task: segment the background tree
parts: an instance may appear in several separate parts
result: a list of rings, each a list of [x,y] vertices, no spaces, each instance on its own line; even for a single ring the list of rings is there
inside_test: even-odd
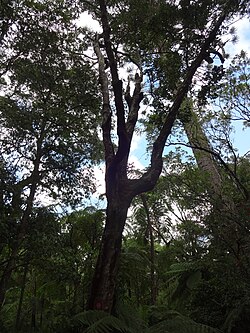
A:
[[[102,225],[104,218],[103,213],[91,207],[81,210],[60,218],[57,214],[44,208],[34,208],[30,218],[30,227],[20,250],[15,269],[9,281],[9,287],[7,291],[5,301],[0,313],[0,323],[1,331],[8,332],[14,329],[23,332],[31,332],[35,330],[42,330],[46,332],[67,332],[76,330],[77,324],[73,319],[75,315],[83,311],[86,306],[88,292],[94,265],[98,252],[102,229]]]
[[[10,251],[3,264],[0,286],[0,303],[3,303],[8,282],[13,271],[20,247],[27,233],[29,226],[29,219],[35,202],[39,205],[38,195],[49,195],[55,200],[60,198],[61,202],[74,205],[94,187],[90,177],[90,165],[98,156],[98,145],[96,124],[98,117],[99,102],[98,93],[95,88],[97,81],[89,63],[83,60],[80,54],[86,47],[80,38],[81,31],[77,29],[73,21],[77,16],[76,8],[72,5],[66,10],[67,2],[60,10],[57,3],[42,4],[28,2],[22,7],[22,11],[14,15],[13,22],[3,38],[3,52],[6,56],[1,65],[2,69],[5,74],[2,78],[1,117],[1,158],[3,171],[11,174],[12,179],[11,183],[2,178],[2,200],[9,207],[4,219],[8,229],[11,224],[13,230],[10,239],[5,241],[9,247]],[[13,3],[15,11],[18,4]],[[11,53],[11,59],[7,58]]]

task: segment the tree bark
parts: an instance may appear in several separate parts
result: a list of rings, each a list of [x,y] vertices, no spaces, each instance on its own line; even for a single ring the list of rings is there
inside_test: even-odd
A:
[[[228,195],[228,192],[223,191],[223,173],[225,172],[229,175],[233,187],[237,186],[242,197],[242,200],[245,204],[249,199],[247,191],[236,176],[222,159],[218,160],[219,156],[214,152],[212,147],[192,106],[189,112],[189,117],[188,121],[183,121],[184,128],[193,151],[199,169],[206,173],[209,179],[208,187],[207,188],[210,198],[210,202],[213,207],[212,213],[214,216],[215,221],[220,217],[223,223],[209,223],[215,239],[220,243],[224,244],[225,248],[235,257],[237,263],[241,263],[237,266],[245,276],[249,277],[249,253],[246,253],[244,249],[244,242],[247,241],[243,239],[242,235],[246,235],[247,239],[249,234],[249,229],[241,219],[241,214],[238,209],[232,196]]]
[[[210,190],[209,188],[210,196],[216,200],[219,198],[223,198],[222,190],[223,182],[222,169],[226,172],[239,191],[242,196],[246,201],[249,200],[249,194],[247,190],[243,185],[238,178],[236,174],[224,161],[219,154],[214,151],[207,136],[202,127],[202,125],[199,121],[197,116],[192,106],[188,106],[191,108],[188,111],[188,121],[180,117],[186,133],[198,166],[202,170],[208,175],[210,182]],[[225,202],[229,199],[224,195]]]
[[[207,137],[199,121],[197,116],[193,110],[191,105],[188,110],[188,121],[182,121],[183,126],[187,136],[197,163],[198,167],[205,172],[209,178],[210,184],[210,196],[216,196],[217,198],[221,196],[222,178],[220,173],[220,169],[218,163],[216,162],[212,153],[213,150]]]
[[[101,244],[99,255],[96,266],[95,273],[92,283],[91,291],[88,306],[88,308],[92,309],[108,311],[108,312],[112,311],[115,291],[116,279],[119,263],[122,241],[122,234],[126,220],[128,208],[130,204],[130,200],[123,201],[119,198],[113,198],[108,204],[106,222]]]

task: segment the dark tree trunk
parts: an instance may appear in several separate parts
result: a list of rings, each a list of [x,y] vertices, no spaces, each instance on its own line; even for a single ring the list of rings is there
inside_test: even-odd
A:
[[[36,332],[37,330],[37,323],[36,325],[37,319],[37,288],[36,279],[35,277],[34,284],[34,292],[32,300],[31,318],[31,328],[32,332]]]
[[[22,307],[24,295],[24,293],[26,285],[26,279],[28,271],[28,263],[26,263],[24,267],[24,271],[23,276],[21,290],[19,301],[17,312],[16,319],[15,327],[17,332],[19,331],[20,320],[21,318]]]
[[[115,198],[110,202],[108,204],[106,222],[104,232],[102,238],[101,246],[92,283],[92,287],[88,307],[91,309],[95,309],[107,311],[111,310],[113,306],[114,295],[115,291],[116,279],[118,268],[119,259],[121,251],[122,239],[122,234],[124,227],[130,202],[129,200],[121,202],[121,198]]]
[[[2,274],[0,281],[0,308],[1,308],[5,300],[5,296],[8,284],[11,277],[11,275],[15,265],[15,261],[14,258],[16,257],[17,253],[16,249],[14,252],[12,249],[11,257],[9,258],[7,263]]]
[[[147,225],[148,232],[149,236],[150,252],[150,283],[151,301],[151,305],[155,305],[157,297],[156,273],[155,270],[155,252],[154,239],[153,228],[149,209],[146,196],[143,193],[141,196],[142,203],[146,213]]]
[[[43,323],[43,319],[45,300],[44,295],[43,295],[40,302],[41,302],[40,309],[40,315],[39,324],[39,328],[42,332]]]

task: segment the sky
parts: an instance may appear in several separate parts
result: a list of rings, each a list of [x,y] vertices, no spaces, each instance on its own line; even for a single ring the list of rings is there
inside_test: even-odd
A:
[[[233,25],[236,29],[236,33],[238,37],[237,43],[233,44],[229,42],[226,46],[226,51],[230,56],[227,62],[229,62],[235,55],[240,53],[241,50],[244,50],[250,56],[250,24],[249,19],[245,18],[238,20],[236,19]],[[133,164],[136,169],[143,169],[148,163],[148,157],[146,153],[146,140],[145,135],[141,134],[142,135],[135,135],[132,142],[130,157],[129,162]],[[237,147],[239,155],[243,155],[250,150],[250,128],[242,130],[242,124],[238,122],[235,127],[235,132],[233,135],[232,139],[235,147]],[[80,25],[86,26],[97,32],[102,32],[98,22],[93,20],[91,16],[86,12],[81,15],[80,21]],[[95,173],[97,181],[97,194],[105,194],[104,175],[104,164],[98,167],[95,167]]]
[[[250,57],[250,20],[246,18],[238,21],[234,24],[236,31],[239,38],[238,42],[234,44],[231,43],[227,46],[226,50],[230,55],[229,61],[234,55],[239,54],[242,50],[246,52]],[[250,128],[245,129],[242,127],[242,123],[238,122],[235,125],[235,133],[233,137],[233,142],[235,146],[238,150],[239,155],[243,156],[245,154],[250,150]]]

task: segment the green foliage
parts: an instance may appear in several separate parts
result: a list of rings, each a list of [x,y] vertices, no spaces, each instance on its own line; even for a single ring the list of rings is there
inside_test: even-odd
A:
[[[220,331],[211,327],[197,323],[175,311],[170,311],[163,307],[155,307],[150,309],[150,318],[151,324],[148,326],[146,322],[139,322],[135,315],[131,315],[132,308],[128,307],[130,310],[129,317],[120,319],[120,314],[118,318],[101,311],[89,311],[82,313],[76,315],[73,320],[88,328],[84,328],[84,332],[88,333],[92,332],[101,333],[117,332],[132,333],[138,332],[140,330],[146,333],[179,333],[183,332],[188,333],[219,333]],[[137,323],[137,325],[133,325],[133,323]],[[128,322],[128,318],[131,320]]]
[[[19,323],[18,328],[20,332],[32,332],[31,319],[35,318],[36,326],[44,332],[68,332],[73,328],[71,320],[75,314],[84,310],[94,263],[98,253],[103,221],[103,212],[87,208],[81,212],[74,212],[70,216],[61,218],[56,213],[40,208],[33,211],[30,222],[31,227],[22,245],[17,261],[17,267],[11,279],[9,288],[6,295],[4,305],[1,310],[0,315],[1,331],[8,332],[15,326],[17,312],[22,291],[24,292],[23,296]],[[0,260],[5,258],[3,252]]]
[[[246,257],[249,247],[249,233],[245,226],[249,219],[249,213],[244,213],[248,206],[247,201],[243,204],[241,192],[225,177],[224,188],[224,193],[231,193],[231,197],[238,206],[237,201],[241,202],[234,212],[223,212],[220,208],[223,202],[217,201],[214,210],[211,205],[205,206],[210,202],[206,192],[209,185],[207,178],[200,170],[187,160],[182,161],[179,155],[170,154],[166,159],[169,166],[165,175],[160,180],[155,190],[148,195],[148,199],[152,198],[152,204],[159,208],[160,218],[173,212],[177,218],[177,208],[181,206],[180,215],[169,229],[160,229],[166,239],[169,232],[175,234],[166,246],[156,247],[159,252],[156,253],[158,294],[157,298],[158,304],[166,304],[170,309],[174,309],[198,322],[221,329],[226,332],[242,331],[247,333],[249,306],[248,298],[249,288],[248,278],[249,274],[249,261]],[[138,244],[142,247],[143,242],[139,239],[145,234],[145,225],[146,214],[140,206],[135,202],[137,214],[134,215],[135,233]],[[248,189],[248,157],[239,159],[235,169],[242,185]],[[155,242],[162,242],[162,238],[155,237]],[[162,323],[158,323],[160,331],[162,326],[167,327]],[[149,255],[149,250],[144,242],[145,249]],[[137,223],[143,227],[138,228]],[[162,218],[161,225],[165,222]],[[236,286],[234,281],[238,281]],[[146,279],[141,277],[142,281]]]
[[[166,310],[163,306],[162,308],[157,308],[153,309],[152,314],[152,318],[151,320],[155,321],[155,320],[160,322],[150,327],[147,332],[152,333],[163,332],[180,333],[178,332],[195,333],[217,333],[221,332],[221,331],[205,325],[199,324],[186,317],[175,311]]]
[[[74,321],[79,322],[83,325],[89,327],[83,332],[90,333],[108,333],[114,330],[119,331],[117,332],[131,333],[131,332],[122,321],[115,317],[110,315],[105,312],[99,311],[89,311],[87,312],[81,313],[76,315],[73,319]]]
[[[68,204],[70,200],[74,206],[82,196],[86,196],[94,188],[89,171],[83,178],[83,171],[95,160],[99,159],[100,146],[97,137],[97,125],[99,121],[99,95],[97,91],[97,78],[88,61],[82,58],[81,53],[86,48],[86,44],[80,41],[84,31],[76,26],[73,21],[78,15],[77,2],[61,1],[60,7],[56,1],[48,4],[37,2],[27,2],[22,6],[17,3],[13,4],[16,13],[13,19],[19,34],[13,28],[14,24],[10,25],[9,29],[6,33],[3,52],[5,56],[0,64],[3,74],[2,95],[0,99],[1,113],[1,128],[3,135],[1,139],[1,158],[7,161],[8,165],[15,165],[15,175],[20,184],[24,180],[27,187],[30,183],[33,163],[39,164],[40,173],[36,178],[38,191],[51,195],[53,199],[59,198]],[[13,54],[13,58],[8,59],[9,54]]]
[[[224,121],[235,120],[242,120],[245,127],[249,126],[249,117],[248,113],[249,103],[250,65],[250,61],[247,53],[242,50],[239,54],[234,57],[230,63],[229,67],[226,69],[221,66],[214,66],[212,73],[208,73],[208,84],[203,86],[199,94],[200,98],[207,104],[211,99],[215,101],[216,104],[221,111],[221,116]]]

